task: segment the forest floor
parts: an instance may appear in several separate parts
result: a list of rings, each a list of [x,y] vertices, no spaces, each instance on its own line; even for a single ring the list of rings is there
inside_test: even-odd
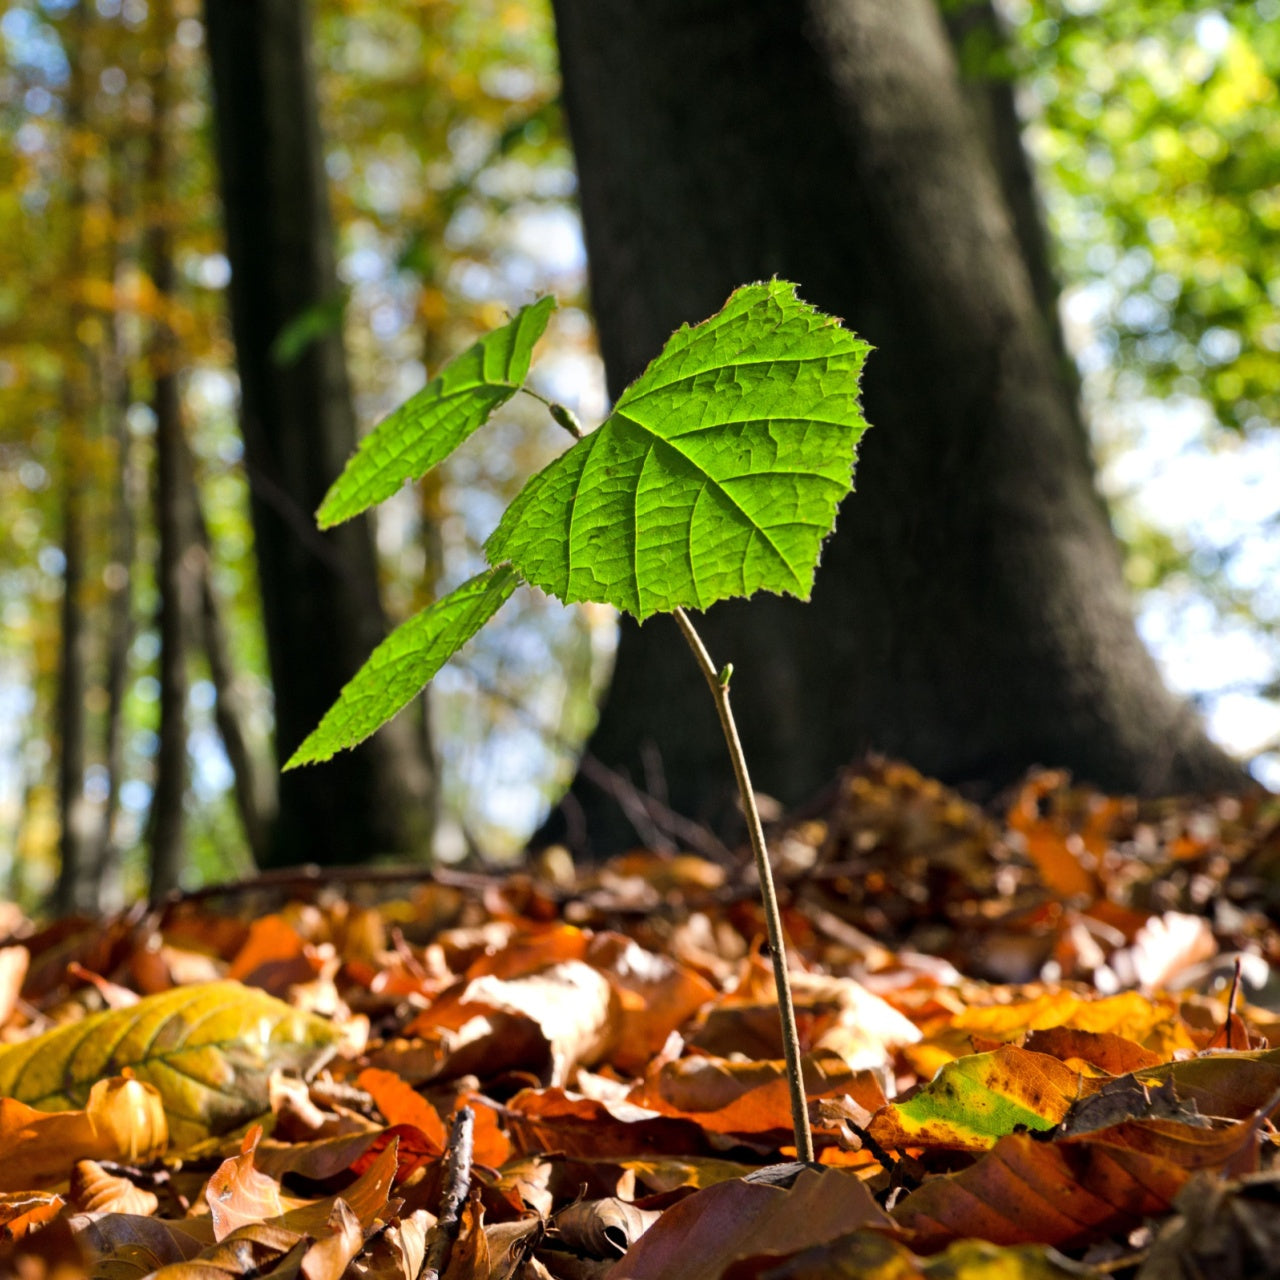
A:
[[[512,874],[367,872],[233,886],[102,921],[66,920],[38,929],[12,912],[0,963],[0,1272],[28,1280],[281,1278],[648,1280],[1079,1276],[1280,1276],[1280,1048],[1280,825],[1280,800],[1271,795],[1150,803],[1105,796],[1047,772],[1028,778],[995,815],[901,765],[874,761],[842,775],[820,805],[772,832],[818,1163],[798,1166],[762,917],[750,865],[639,851],[579,874],[553,856]]]

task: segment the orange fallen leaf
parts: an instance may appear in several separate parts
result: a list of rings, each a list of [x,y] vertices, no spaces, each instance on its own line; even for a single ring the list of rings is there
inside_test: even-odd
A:
[[[126,1077],[114,1077],[94,1084],[84,1111],[43,1112],[10,1098],[0,1098],[0,1148],[5,1154],[0,1163],[0,1189],[21,1190],[67,1179],[75,1162],[80,1159],[147,1160],[163,1151],[168,1144],[168,1128],[160,1095],[152,1086]]]

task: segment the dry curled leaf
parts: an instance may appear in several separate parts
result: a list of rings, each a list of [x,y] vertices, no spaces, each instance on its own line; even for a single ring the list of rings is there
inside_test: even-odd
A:
[[[70,1181],[69,1200],[77,1209],[90,1213],[116,1213],[149,1216],[157,1211],[160,1203],[154,1193],[139,1187],[127,1178],[110,1173],[94,1160],[80,1160],[74,1167]]]

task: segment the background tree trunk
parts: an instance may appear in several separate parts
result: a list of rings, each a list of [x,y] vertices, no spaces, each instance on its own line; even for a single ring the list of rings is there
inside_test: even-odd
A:
[[[206,19],[214,88],[217,147],[232,273],[231,308],[241,386],[241,414],[275,704],[277,749],[284,760],[312,729],[385,631],[370,524],[361,518],[323,535],[315,529],[313,513],[355,446],[356,432],[340,331],[330,331],[312,341],[296,360],[273,360],[272,347],[287,324],[337,298],[338,290],[305,6],[300,0],[206,0]],[[278,817],[268,860],[270,864],[355,861],[379,852],[423,850],[429,838],[431,777],[411,716],[403,716],[365,745],[323,766],[292,771],[281,778]]]
[[[868,362],[864,402],[869,422],[853,497],[843,508],[810,604],[769,597],[714,608],[699,625],[716,662],[735,662],[734,701],[757,786],[788,802],[798,801],[867,748],[890,752],[948,781],[1000,786],[1034,763],[1067,766],[1103,786],[1147,792],[1238,784],[1243,776],[1164,687],[1136,633],[1107,516],[1095,492],[1086,439],[985,148],[962,95],[953,50],[930,0],[649,0],[554,0],[567,109],[577,159],[596,317],[612,394],[620,393],[678,324],[713,314],[736,284],[776,274],[798,281],[805,299],[840,316],[878,348]],[[640,745],[658,744],[673,808],[695,813],[730,786],[728,765],[702,681],[669,619],[623,624],[614,680],[589,750],[638,778]],[[598,849],[612,849],[630,837],[615,808],[579,777],[574,786]]]
[[[84,788],[87,757],[86,703],[89,633],[83,600],[87,553],[85,506],[89,403],[88,384],[91,355],[79,332],[84,308],[72,308],[73,331],[69,341],[63,393],[63,421],[61,430],[63,591],[60,614],[60,647],[57,704],[58,761],[57,774],[60,861],[53,908],[61,914],[94,907],[88,874],[92,816]],[[87,88],[84,55],[89,18],[86,0],[79,0],[68,17],[69,78],[64,119],[72,156],[67,216],[70,224],[67,277],[78,280],[89,275],[84,230],[87,203],[84,140]]]
[[[208,662],[210,680],[214,688],[214,721],[233,773],[233,789],[238,812],[253,861],[261,867],[269,858],[271,833],[276,811],[276,792],[274,772],[269,763],[258,758],[247,723],[247,714],[236,677],[222,604],[214,582],[212,545],[199,494],[193,462],[188,449],[185,459],[184,483],[188,486],[194,525],[189,553],[198,582],[198,599],[190,625],[199,632]]]
[[[106,794],[93,857],[92,878],[97,887],[97,910],[117,909],[122,906],[117,828],[125,769],[125,709],[130,671],[130,657],[135,634],[134,591],[137,538],[136,514],[145,500],[133,438],[126,419],[133,396],[130,371],[134,361],[129,324],[120,310],[113,317],[102,361],[102,402],[109,425],[114,470],[110,504],[110,556],[105,572],[107,626],[104,683],[106,698],[103,757],[106,771]],[[113,229],[111,278],[118,283],[129,252],[119,233],[134,212],[129,194],[133,189],[128,147],[117,141],[110,156],[110,216]]]
[[[151,114],[145,180],[148,223],[146,262],[160,307],[149,350],[155,432],[154,510],[158,542],[156,628],[159,638],[159,739],[148,834],[151,894],[153,901],[180,887],[183,862],[184,812],[187,778],[187,639],[185,622],[193,584],[184,558],[193,524],[188,485],[183,482],[185,451],[183,413],[177,372],[178,348],[168,319],[174,300],[176,277],[168,219],[167,190],[170,172],[167,135],[170,100],[168,53],[173,33],[172,0],[152,0],[156,46],[162,55],[151,81]]]

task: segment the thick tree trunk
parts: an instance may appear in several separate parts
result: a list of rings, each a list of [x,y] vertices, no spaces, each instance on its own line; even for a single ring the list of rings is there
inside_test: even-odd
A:
[[[184,810],[187,779],[187,639],[185,622],[194,585],[185,558],[191,518],[186,487],[181,483],[182,409],[170,342],[158,342],[152,359],[165,362],[153,371],[156,457],[154,507],[158,538],[156,626],[160,641],[158,664],[159,694],[159,738],[148,835],[151,897],[155,900],[180,887],[183,862]],[[169,297],[173,282],[172,263],[165,243],[153,275],[159,297]]]
[[[842,317],[873,344],[863,396],[869,422],[853,497],[844,505],[810,604],[769,597],[714,608],[699,625],[716,662],[733,661],[735,706],[757,786],[791,803],[867,748],[893,753],[946,780],[1000,786],[1034,763],[1067,766],[1104,786],[1148,792],[1240,783],[1240,771],[1206,739],[1194,717],[1168,694],[1138,637],[1072,394],[1053,349],[991,165],[962,95],[953,52],[931,0],[555,0],[568,118],[577,156],[594,303],[611,389],[617,395],[679,323],[711,315],[738,283],[775,274],[798,281],[807,300]],[[589,750],[640,777],[639,748],[649,740],[661,750],[672,806],[695,814],[729,788],[729,769],[705,689],[669,618],[623,625],[614,682]],[[615,812],[581,777],[574,786],[599,849],[630,838]]]
[[[88,900],[93,890],[87,876],[93,817],[84,789],[87,746],[86,706],[89,634],[83,601],[87,554],[85,508],[89,402],[88,383],[91,353],[74,334],[70,343],[63,395],[64,419],[61,432],[62,484],[61,502],[63,570],[57,708],[58,750],[57,784],[60,831],[60,866],[53,907],[62,915],[92,905]],[[87,86],[83,55],[90,14],[85,0],[79,0],[69,17],[68,59],[71,71],[66,94],[65,123],[72,158],[68,210],[71,233],[67,266],[68,278],[81,278],[87,274],[84,226],[87,201],[82,135],[85,125]],[[80,321],[84,310],[76,305],[71,312],[74,321]]]
[[[214,89],[217,146],[232,270],[231,309],[241,387],[241,414],[276,711],[276,740],[283,760],[312,729],[385,631],[370,524],[361,518],[322,536],[312,514],[355,446],[355,427],[340,332],[318,338],[293,362],[273,360],[272,347],[285,325],[338,292],[305,6],[300,0],[207,0],[206,16]],[[405,715],[361,748],[322,766],[284,774],[269,864],[347,862],[382,852],[422,850],[429,836],[430,772],[411,718]]]
[[[158,665],[159,739],[148,834],[151,897],[155,900],[180,887],[183,860],[184,814],[187,778],[187,638],[185,625],[193,584],[184,558],[193,522],[188,489],[182,477],[185,448],[183,416],[177,369],[179,350],[165,317],[172,304],[177,282],[167,210],[167,190],[170,173],[168,135],[170,84],[167,55],[174,24],[172,0],[153,0],[153,36],[162,55],[152,82],[150,134],[148,141],[145,186],[149,224],[146,249],[147,265],[162,310],[148,349],[155,427],[154,515],[158,541],[156,628],[160,642]]]

